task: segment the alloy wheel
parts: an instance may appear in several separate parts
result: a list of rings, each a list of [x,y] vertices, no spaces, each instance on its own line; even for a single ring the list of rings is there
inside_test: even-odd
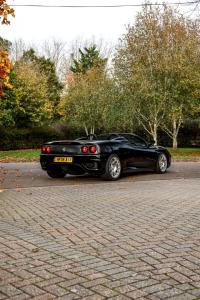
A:
[[[121,172],[121,164],[119,159],[117,159],[119,158],[115,156],[111,158],[109,166],[109,171],[112,178],[115,179],[119,177]]]
[[[167,159],[165,155],[166,154],[161,154],[159,158],[159,163],[158,161],[160,170],[163,174],[166,170],[167,168]]]

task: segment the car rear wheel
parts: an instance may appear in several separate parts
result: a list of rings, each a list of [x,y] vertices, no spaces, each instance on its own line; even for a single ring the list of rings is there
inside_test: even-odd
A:
[[[161,153],[158,157],[156,167],[156,173],[164,173],[166,172],[168,163],[166,155],[163,153]]]
[[[119,179],[119,178],[121,174],[122,168],[120,160],[118,156],[114,154],[108,158],[106,165],[105,172],[103,175],[103,178],[107,180],[115,180]]]
[[[47,170],[47,175],[48,173],[49,177],[54,178],[64,178],[66,174],[66,172],[61,169],[50,169],[52,170]]]

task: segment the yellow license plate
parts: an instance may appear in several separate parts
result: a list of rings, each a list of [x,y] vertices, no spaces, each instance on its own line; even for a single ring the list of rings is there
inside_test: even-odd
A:
[[[72,163],[73,161],[73,157],[55,157],[54,160],[54,162],[59,163]]]

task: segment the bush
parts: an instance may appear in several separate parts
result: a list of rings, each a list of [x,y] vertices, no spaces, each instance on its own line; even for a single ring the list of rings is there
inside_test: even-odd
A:
[[[42,144],[48,141],[60,139],[73,139],[79,136],[81,132],[76,132],[70,128],[65,128],[65,130],[60,131],[50,127],[47,127],[43,128],[22,129],[10,128],[0,128],[0,150],[14,150],[21,149],[40,148]]]

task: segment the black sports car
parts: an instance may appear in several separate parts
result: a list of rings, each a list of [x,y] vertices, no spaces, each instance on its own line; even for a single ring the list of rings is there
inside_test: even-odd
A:
[[[146,168],[155,170],[158,173],[164,173],[171,164],[171,155],[164,147],[154,146],[153,143],[149,143],[140,137],[134,134],[124,133],[112,133],[108,134],[103,134],[98,136],[92,135],[74,140],[73,141],[67,140],[49,142],[43,145],[40,157],[41,168],[46,171],[49,176],[53,178],[63,178],[66,174],[77,175],[87,173],[100,176],[108,180],[117,180],[123,172],[128,169],[139,168]]]

